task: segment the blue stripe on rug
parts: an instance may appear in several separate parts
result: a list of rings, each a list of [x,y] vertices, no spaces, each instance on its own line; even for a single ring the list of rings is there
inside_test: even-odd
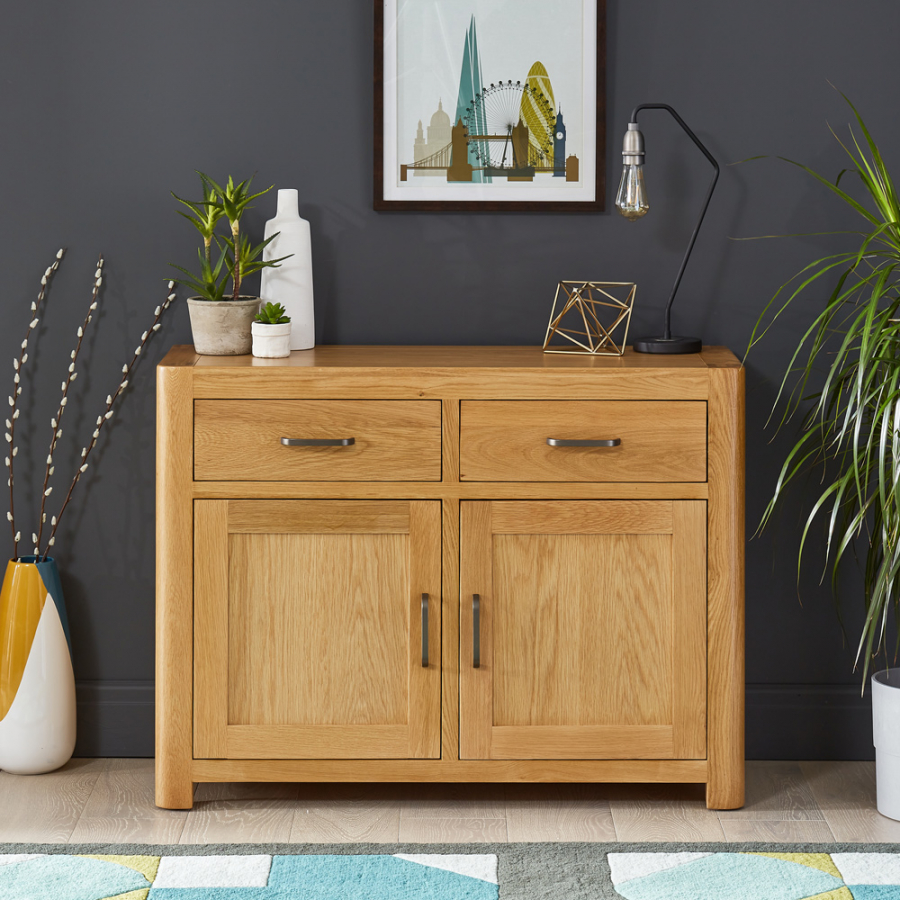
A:
[[[900,900],[900,886],[894,885],[857,885],[848,886],[855,900]]]
[[[499,890],[497,885],[461,874],[388,856],[333,856],[304,855],[300,856],[274,856],[266,888],[152,888],[148,900],[296,900],[300,898],[315,900],[498,900]]]
[[[127,867],[111,862],[72,856],[57,855],[41,857],[0,866],[0,900],[90,900],[100,900],[149,886],[147,879],[141,874]]]
[[[744,854],[718,853],[646,876],[640,877],[615,885],[617,892],[627,900],[802,900],[843,887],[844,881],[824,872],[802,865],[768,857]],[[900,895],[885,895],[884,900],[900,900]],[[879,895],[872,895],[868,900],[883,900]],[[854,900],[859,900],[853,887]]]

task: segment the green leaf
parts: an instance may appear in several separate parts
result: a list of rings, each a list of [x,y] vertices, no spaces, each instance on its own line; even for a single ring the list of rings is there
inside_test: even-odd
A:
[[[839,141],[853,163],[832,182],[805,165],[785,159],[814,178],[871,226],[868,230],[835,233],[856,246],[809,263],[773,294],[755,325],[747,349],[747,355],[763,339],[797,298],[814,292],[822,298],[791,355],[772,410],[778,431],[800,417],[796,439],[784,458],[772,495],[758,527],[766,528],[788,489],[814,470],[820,481],[797,542],[797,573],[799,579],[804,552],[813,541],[822,541],[840,621],[843,625],[838,575],[849,562],[858,562],[866,617],[857,644],[857,663],[864,681],[875,658],[888,652],[885,642],[889,622],[900,614],[900,277],[900,212],[896,190],[879,149],[861,116],[848,100],[864,139],[861,145],[852,131],[849,144]],[[838,186],[846,173],[856,175],[863,195],[862,201]],[[900,651],[900,634],[893,651]]]

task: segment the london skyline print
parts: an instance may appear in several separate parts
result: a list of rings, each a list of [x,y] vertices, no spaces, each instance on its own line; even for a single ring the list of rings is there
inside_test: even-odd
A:
[[[421,203],[448,208],[509,206],[557,204],[602,207],[602,169],[596,165],[602,150],[602,119],[598,124],[597,109],[602,107],[602,82],[602,4],[594,0],[557,0],[552,9],[531,0],[383,0],[382,20],[375,24],[383,45],[376,47],[376,86],[384,86],[377,106],[376,209]]]

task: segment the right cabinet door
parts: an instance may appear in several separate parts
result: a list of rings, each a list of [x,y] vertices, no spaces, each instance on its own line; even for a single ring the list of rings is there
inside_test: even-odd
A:
[[[461,503],[460,752],[463,759],[693,759],[706,757],[707,533],[706,501],[474,501]]]

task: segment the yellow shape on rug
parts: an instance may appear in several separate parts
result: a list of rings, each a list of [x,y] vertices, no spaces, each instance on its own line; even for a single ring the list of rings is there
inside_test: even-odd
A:
[[[142,874],[151,884],[155,878],[159,868],[161,857],[155,856],[91,855],[83,855],[88,858],[119,864]],[[140,889],[111,897],[105,900],[147,900],[150,887]]]
[[[817,895],[807,900],[854,900],[853,896],[848,887],[843,887],[836,890]]]
[[[764,852],[748,854],[764,856],[803,865],[834,876],[843,881],[843,877],[835,865],[829,854],[825,853],[791,853]],[[822,894],[822,898],[831,898],[831,894]],[[852,896],[848,892],[847,897],[852,900]]]

